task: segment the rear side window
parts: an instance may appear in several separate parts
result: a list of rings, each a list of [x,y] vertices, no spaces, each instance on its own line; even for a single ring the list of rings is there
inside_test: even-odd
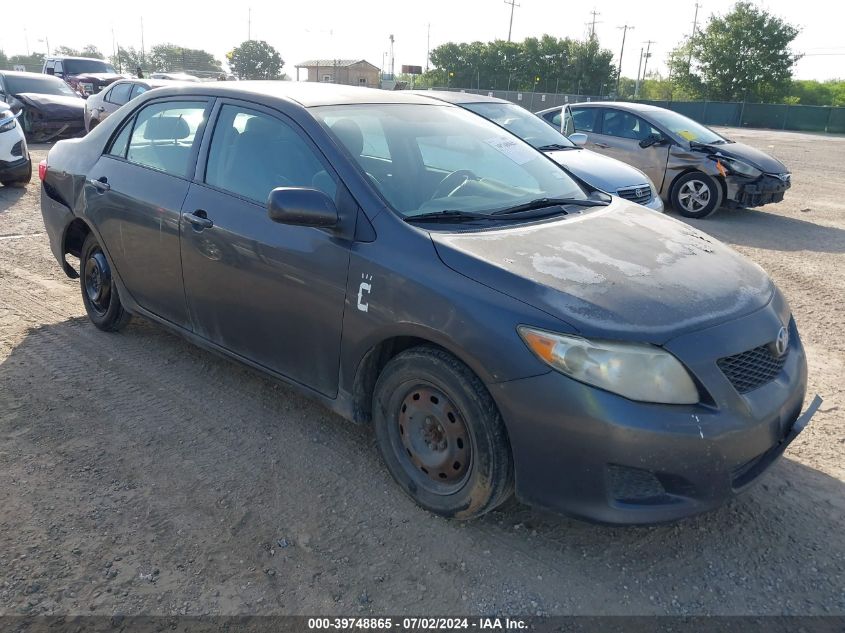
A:
[[[574,126],[575,130],[581,132],[593,132],[597,130],[597,126],[596,124],[599,117],[597,115],[602,111],[598,108],[571,108]]]
[[[132,89],[130,97],[130,100],[149,90],[146,86],[139,84],[135,84]]]
[[[193,146],[197,132],[203,122],[206,102],[178,102],[159,102],[148,105],[137,114],[135,125],[129,140],[126,158],[130,162],[180,177],[187,177]]]
[[[549,112],[543,115],[543,117],[546,121],[554,126],[559,129],[561,126],[561,111],[552,111],[554,112]]]
[[[131,90],[132,84],[128,83],[121,83],[113,87],[106,96],[106,100],[117,105],[122,105],[128,102],[130,90]]]
[[[264,205],[271,190],[278,187],[306,187],[318,189],[334,199],[337,185],[333,177],[329,174],[313,149],[293,128],[281,120],[267,114],[238,106],[226,105],[220,110],[209,151],[204,182]]]
[[[107,153],[112,156],[121,158],[125,158],[130,134],[132,130],[132,122],[130,119],[124,126],[112,143],[111,147]]]

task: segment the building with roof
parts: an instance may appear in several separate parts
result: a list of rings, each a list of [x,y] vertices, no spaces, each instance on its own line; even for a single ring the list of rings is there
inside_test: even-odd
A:
[[[345,59],[315,59],[302,62],[296,65],[296,80],[300,80],[300,69],[305,68],[307,72],[307,81],[348,85],[376,88],[380,87],[379,76],[380,72],[379,68],[365,60]]]

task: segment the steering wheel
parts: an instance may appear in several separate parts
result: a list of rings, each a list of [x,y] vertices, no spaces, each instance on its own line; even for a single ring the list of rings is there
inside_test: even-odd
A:
[[[461,187],[469,180],[480,180],[471,170],[462,169],[453,171],[440,181],[431,197],[433,199],[450,196]]]

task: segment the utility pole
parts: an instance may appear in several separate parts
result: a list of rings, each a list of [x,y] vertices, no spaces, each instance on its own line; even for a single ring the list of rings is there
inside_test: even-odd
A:
[[[623,38],[620,53],[616,85],[616,93],[618,98],[620,81],[621,77],[621,69],[624,52],[624,49],[627,32],[628,30],[632,30],[636,27],[625,24],[625,25],[616,28],[623,30]]]
[[[426,67],[424,71],[429,72],[430,47],[430,28],[432,24],[428,23],[427,28],[427,44]]]
[[[248,35],[247,40],[250,41],[251,39],[251,7],[249,7],[248,10]]]
[[[641,47],[638,69],[637,79],[636,79],[634,96],[636,99],[639,95],[640,89],[640,73],[642,68],[643,54],[643,48]]]
[[[593,38],[595,35],[595,26],[597,22],[596,17],[602,14],[594,9],[589,13],[592,15],[592,19],[590,23],[587,24],[590,26],[590,38]]]
[[[504,4],[508,4],[511,6],[509,27],[508,38],[507,42],[511,42],[512,30],[513,19],[514,13],[514,7],[519,7],[522,5],[517,4],[515,0],[504,0]]]
[[[389,59],[390,67],[390,74],[391,80],[395,79],[394,73],[395,71],[394,41],[394,35],[390,33],[389,39],[390,43],[390,47],[389,51],[390,55]]]
[[[144,41],[144,36],[143,17],[140,18],[141,34],[141,62],[144,66],[146,62],[145,58]]]
[[[650,40],[645,42],[647,45],[646,51],[644,57],[642,77],[642,81],[644,82],[646,78],[646,73],[648,61],[651,55],[650,50],[650,45],[657,42]]]
[[[688,73],[689,75],[691,65],[692,51],[692,43],[694,39],[696,33],[697,27],[697,21],[698,11],[702,6],[699,2],[695,2],[695,9],[693,25],[690,41],[688,60]]]

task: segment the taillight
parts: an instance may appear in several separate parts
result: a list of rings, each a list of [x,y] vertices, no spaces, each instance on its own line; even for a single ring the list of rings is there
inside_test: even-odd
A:
[[[38,168],[38,172],[39,178],[42,182],[46,179],[48,168],[46,159],[40,161]]]

